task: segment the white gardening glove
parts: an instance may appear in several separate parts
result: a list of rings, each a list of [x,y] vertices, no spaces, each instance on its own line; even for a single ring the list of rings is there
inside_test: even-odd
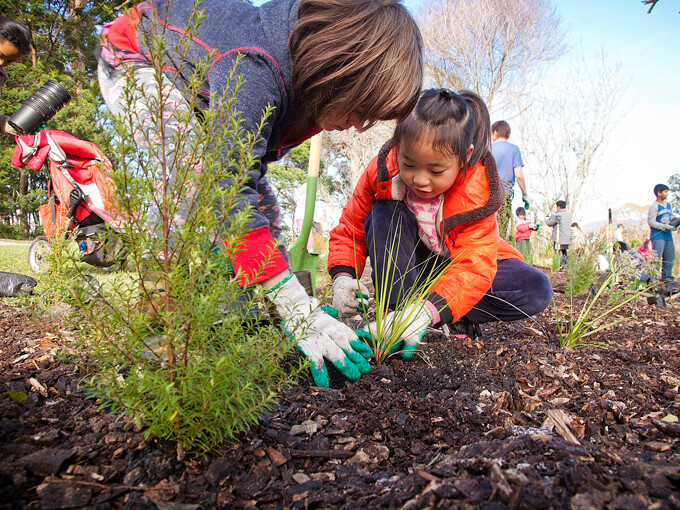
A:
[[[373,338],[393,336],[393,334],[401,339],[401,342],[391,349],[390,352],[400,352],[403,359],[411,359],[425,334],[428,326],[433,322],[432,312],[424,300],[422,303],[410,305],[400,310],[390,312],[381,323],[379,329],[376,322],[369,323],[364,329],[369,331]]]
[[[349,274],[341,273],[334,278],[332,286],[334,294],[332,304],[333,308],[337,310],[341,317],[352,315],[366,308],[368,303],[369,293],[367,287],[356,278],[352,278]]]
[[[310,298],[293,273],[288,277],[271,289],[265,292],[266,297],[273,303],[284,322],[283,328],[297,340],[297,347],[311,362],[311,373],[317,386],[328,387],[329,377],[324,362],[324,358],[329,360],[341,373],[351,381],[355,381],[371,370],[367,359],[373,354],[370,348],[360,340],[354,331],[341,322],[331,317],[318,307],[318,303]]]

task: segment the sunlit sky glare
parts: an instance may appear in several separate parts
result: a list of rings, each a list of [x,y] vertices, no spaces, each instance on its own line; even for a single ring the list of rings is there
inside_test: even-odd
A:
[[[680,0],[660,0],[649,15],[640,0],[552,0],[552,4],[561,20],[569,46],[595,58],[603,51],[609,60],[621,62],[623,75],[630,79],[628,90],[623,96],[619,111],[622,115],[608,137],[597,165],[597,176],[590,186],[595,194],[576,220],[583,224],[605,219],[607,207],[617,208],[627,203],[650,204],[654,199],[652,189],[655,184],[668,181],[669,176],[680,171],[680,73]],[[532,180],[532,170],[528,165],[525,169],[529,191],[540,184]],[[405,5],[415,13],[425,0],[406,0]]]

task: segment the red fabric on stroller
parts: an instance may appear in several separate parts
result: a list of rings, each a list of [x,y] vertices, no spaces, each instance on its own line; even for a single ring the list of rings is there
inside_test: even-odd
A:
[[[76,209],[74,217],[79,225],[87,226],[107,222],[114,228],[118,228],[120,220],[116,218],[116,210],[113,198],[114,185],[110,178],[111,162],[94,143],[82,140],[64,132],[53,130],[43,130],[34,135],[15,136],[16,147],[12,162],[15,167],[28,167],[38,171],[47,163],[55,204],[53,216],[51,203],[40,207],[41,222],[46,235],[51,238],[54,234],[53,225],[64,225],[70,202],[70,194],[76,184],[84,194],[84,199]],[[72,224],[67,227],[74,230],[78,225]]]

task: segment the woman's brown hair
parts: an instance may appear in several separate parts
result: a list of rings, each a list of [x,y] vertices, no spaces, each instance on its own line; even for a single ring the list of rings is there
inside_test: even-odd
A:
[[[289,47],[293,62],[293,77],[295,89],[308,115],[317,120],[330,112],[357,112],[368,128],[379,120],[403,120],[416,104],[422,84],[422,42],[419,29],[408,11],[396,0],[301,0],[298,9],[298,21],[289,38]]]
[[[488,110],[482,98],[469,90],[458,93],[444,89],[429,89],[423,92],[416,106],[407,119],[397,125],[392,138],[392,146],[403,144],[414,146],[424,142],[431,143],[434,148],[441,153],[456,157],[463,166],[473,166],[489,154],[490,140],[490,120]],[[470,145],[475,146],[468,162],[467,151]]]

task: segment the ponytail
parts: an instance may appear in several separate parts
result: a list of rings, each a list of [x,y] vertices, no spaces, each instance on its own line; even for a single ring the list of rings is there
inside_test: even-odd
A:
[[[490,116],[487,107],[482,99],[478,94],[467,90],[463,90],[458,93],[464,98],[470,109],[474,118],[474,125],[473,138],[472,142],[474,149],[468,165],[470,167],[474,166],[481,160],[487,157],[490,153],[491,137]]]
[[[457,93],[445,88],[429,89],[422,93],[415,108],[407,118],[396,126],[391,142],[394,147],[403,144],[414,146],[424,142],[431,143],[434,149],[444,154],[456,157],[463,167],[474,165],[489,154],[491,138],[489,113],[481,97],[471,91],[463,91]],[[467,152],[471,143],[474,147],[473,153],[466,166]]]

